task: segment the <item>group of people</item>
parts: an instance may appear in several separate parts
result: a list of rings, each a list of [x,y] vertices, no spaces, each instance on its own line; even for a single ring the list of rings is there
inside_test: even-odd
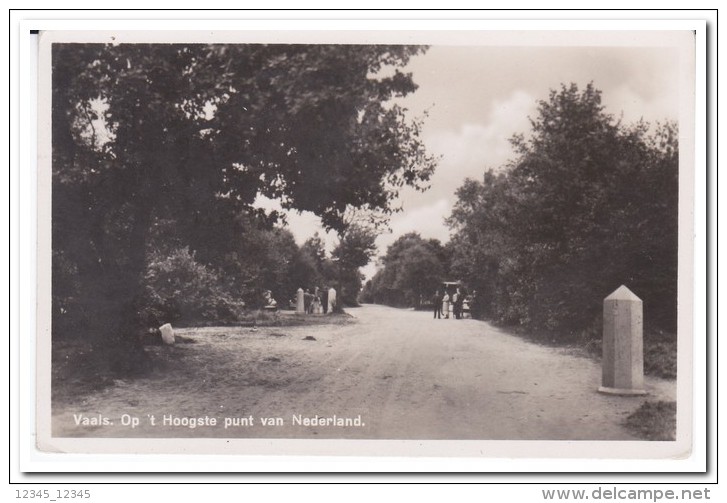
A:
[[[326,314],[330,311],[332,311],[336,301],[335,296],[335,289],[332,289],[315,287],[314,291],[312,293],[308,288],[303,292],[304,308],[305,313],[312,314]]]
[[[433,297],[434,319],[440,319],[443,317],[448,320],[451,316],[455,319],[461,319],[463,316],[463,306],[465,299],[464,295],[458,287],[455,292],[450,295],[449,293],[445,288],[443,296],[438,289]]]

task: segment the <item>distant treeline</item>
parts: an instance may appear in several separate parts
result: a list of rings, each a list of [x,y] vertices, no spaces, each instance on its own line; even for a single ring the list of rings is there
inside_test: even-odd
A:
[[[424,239],[417,233],[408,233],[397,239],[387,250],[381,261],[384,267],[379,270],[371,280],[367,281],[361,293],[361,302],[385,304],[396,307],[420,307],[422,303],[428,302],[437,289],[441,289],[441,282],[446,280],[449,267],[448,250],[438,239]]]
[[[572,84],[552,92],[548,101],[541,101],[529,135],[514,136],[511,141],[517,156],[510,164],[486,172],[482,180],[468,180],[457,190],[457,202],[447,222],[453,234],[446,246],[422,240],[401,253],[402,241],[393,244],[383,261],[384,267],[364,289],[365,298],[395,305],[414,304],[419,293],[431,294],[444,273],[451,279],[461,280],[477,292],[477,306],[482,317],[563,338],[599,330],[603,298],[623,284],[643,299],[646,326],[671,331],[676,329],[678,236],[678,127],[670,122],[653,127],[643,122],[627,126],[604,112],[599,91],[589,84],[583,92]],[[412,235],[404,240],[414,242]]]

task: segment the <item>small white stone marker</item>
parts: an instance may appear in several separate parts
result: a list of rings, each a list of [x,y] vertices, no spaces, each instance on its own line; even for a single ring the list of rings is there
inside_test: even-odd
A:
[[[174,344],[175,339],[174,336],[174,332],[171,324],[167,323],[167,324],[162,325],[159,329],[161,333],[162,339],[164,343],[170,345]]]
[[[602,366],[602,385],[597,391],[604,393],[618,395],[644,395],[643,358],[643,301],[623,285],[603,300],[603,332],[602,347],[603,351]]]
[[[299,314],[304,314],[305,312],[304,292],[302,288],[299,288],[297,291],[296,296],[297,294],[296,303],[296,313]]]
[[[328,307],[327,312],[328,314],[332,314],[334,310],[334,308],[336,304],[336,290],[332,287],[331,287],[328,292]]]

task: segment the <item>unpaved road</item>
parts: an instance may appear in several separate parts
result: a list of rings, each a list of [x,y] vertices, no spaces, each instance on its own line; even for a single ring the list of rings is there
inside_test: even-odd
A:
[[[375,306],[349,310],[358,320],[352,324],[275,328],[220,328],[186,329],[177,333],[196,342],[152,349],[166,364],[149,377],[115,383],[101,392],[53,403],[53,436],[126,437],[317,438],[533,440],[623,440],[636,439],[621,426],[624,419],[640,405],[644,398],[599,395],[600,364],[565,350],[535,345],[477,320],[433,320],[430,313]],[[303,418],[325,417],[360,418],[363,426],[294,425],[293,415]],[[675,382],[646,378],[649,400],[675,400]],[[124,413],[140,422],[134,427],[121,424]],[[279,418],[283,425],[262,425],[262,418]],[[111,425],[77,424],[95,422],[100,417],[107,418]],[[165,415],[184,424],[163,425]],[[189,418],[201,418],[192,429]],[[239,423],[224,428],[224,421]]]

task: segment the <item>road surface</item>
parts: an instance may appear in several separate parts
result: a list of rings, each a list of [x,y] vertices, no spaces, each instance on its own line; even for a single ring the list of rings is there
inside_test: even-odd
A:
[[[166,363],[149,377],[120,381],[100,392],[53,404],[53,436],[275,438],[447,439],[516,440],[628,440],[635,439],[621,424],[641,404],[645,397],[618,397],[599,394],[600,364],[568,350],[535,345],[479,320],[432,319],[431,313],[369,305],[349,311],[357,319],[354,324],[267,328],[210,328],[181,330],[177,333],[196,342],[154,349]],[[675,382],[646,378],[649,400],[675,400]]]

